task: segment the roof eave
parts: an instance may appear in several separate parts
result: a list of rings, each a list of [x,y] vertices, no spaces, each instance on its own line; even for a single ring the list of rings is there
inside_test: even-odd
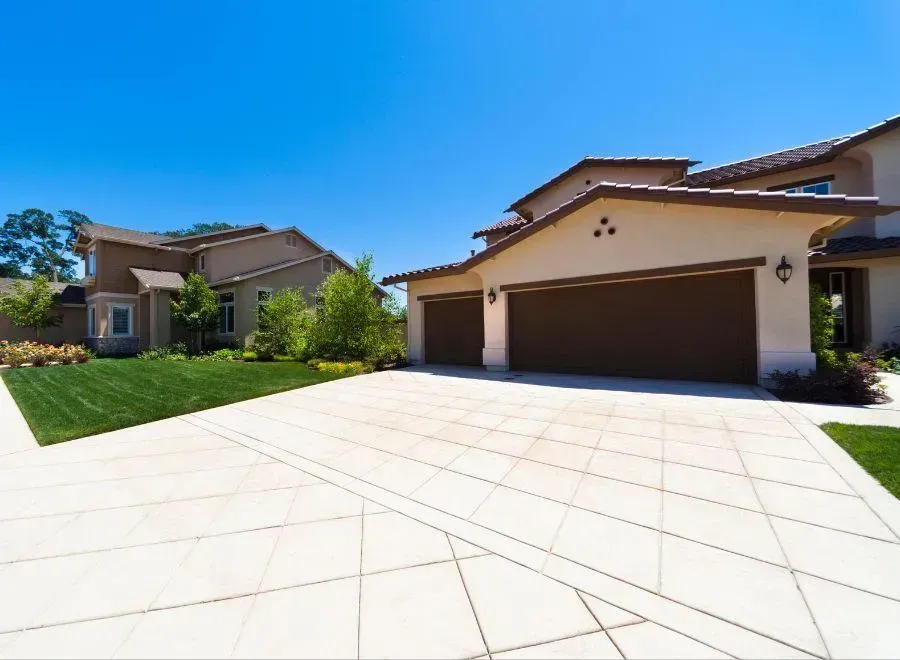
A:
[[[809,263],[814,264],[823,264],[840,262],[882,258],[900,257],[900,248],[885,248],[881,249],[868,250],[830,254],[817,254],[809,256]]]
[[[430,279],[460,274],[464,273],[466,269],[461,268],[459,266],[433,271],[428,271],[416,273],[408,273],[389,276],[382,278],[380,285],[386,286],[398,283]]]

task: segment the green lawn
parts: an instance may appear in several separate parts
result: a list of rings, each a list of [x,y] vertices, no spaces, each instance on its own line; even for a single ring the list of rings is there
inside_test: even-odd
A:
[[[335,379],[333,374],[309,370],[304,364],[292,362],[195,362],[149,361],[129,359],[96,359],[86,364],[5,370],[1,374],[40,444],[45,445],[140,424],[177,415]]]
[[[900,428],[877,426],[853,425],[834,423],[826,423],[821,428],[841,446],[868,472],[896,497],[900,498]]]

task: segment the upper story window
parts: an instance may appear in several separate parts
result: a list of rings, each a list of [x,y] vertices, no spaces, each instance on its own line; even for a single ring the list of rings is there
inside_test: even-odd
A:
[[[92,249],[88,251],[88,256],[86,264],[86,275],[89,277],[96,277],[96,256],[95,251],[96,250]]]
[[[110,332],[111,336],[132,336],[132,312],[133,308],[131,305],[115,304],[110,304]]]
[[[201,253],[198,258],[198,270],[202,273],[206,271],[205,253]]]
[[[831,194],[831,183],[834,179],[834,175],[829,176],[773,186],[766,189],[769,191],[779,191],[787,193],[804,193],[822,195]]]
[[[286,245],[290,247],[294,247],[294,248],[298,247],[298,238],[296,235],[288,233],[290,234],[286,234],[285,239]]]
[[[234,301],[234,291],[228,291],[226,292],[220,292],[217,294],[219,310],[219,319],[218,332],[221,334],[234,334],[235,330]]]
[[[332,257],[328,256],[324,256],[322,260],[322,272],[326,274],[330,274],[334,272],[334,263]]]

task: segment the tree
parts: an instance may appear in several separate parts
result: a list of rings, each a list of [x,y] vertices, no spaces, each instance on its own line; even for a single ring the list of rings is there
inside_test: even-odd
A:
[[[79,212],[70,210],[60,210],[57,218],[51,213],[35,208],[30,208],[18,213],[10,213],[0,229],[0,251],[6,259],[2,266],[7,269],[18,268],[19,272],[29,271],[33,275],[45,275],[53,281],[74,281],[76,259],[71,251],[79,225],[92,222],[87,216]]]
[[[10,262],[0,262],[0,277],[18,279],[22,279],[26,278],[26,275],[17,264]]]
[[[834,332],[834,315],[832,303],[828,295],[816,284],[812,283],[809,287],[811,348],[813,352],[817,353],[821,351],[830,349],[832,345]]]
[[[335,358],[370,359],[380,363],[393,362],[405,356],[405,342],[392,305],[382,306],[377,299],[372,274],[373,259],[369,253],[356,260],[355,271],[338,269],[321,284],[317,292],[319,302],[312,331],[311,350],[319,357],[331,356]]]
[[[196,223],[190,227],[185,229],[170,230],[162,233],[165,236],[175,238],[181,238],[201,234],[211,233],[225,230],[241,228],[241,225],[234,225],[224,222],[220,222],[202,223]]]
[[[253,335],[253,347],[259,354],[264,356],[285,355],[305,356],[307,350],[308,336],[313,317],[301,288],[280,289],[266,303],[259,306],[258,313],[258,329]]]
[[[179,293],[178,298],[171,301],[171,313],[174,320],[191,332],[196,334],[198,350],[203,351],[203,332],[216,328],[218,322],[219,310],[215,293],[208,285],[205,279],[197,273],[190,273],[187,278]]]
[[[13,325],[33,328],[35,332],[35,339],[39,341],[41,330],[61,324],[61,316],[52,311],[56,301],[57,295],[51,287],[46,277],[40,275],[27,284],[15,281],[12,285],[12,292],[0,296],[0,313],[6,316]]]

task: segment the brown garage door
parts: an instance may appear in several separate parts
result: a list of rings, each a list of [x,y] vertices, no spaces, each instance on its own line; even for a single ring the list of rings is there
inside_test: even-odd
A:
[[[509,329],[510,363],[512,369],[750,383],[756,381],[756,342],[754,276],[752,269],[722,273],[536,290],[509,293]]]
[[[445,364],[479,366],[483,364],[482,355],[484,340],[483,303],[481,295],[475,297],[446,300],[429,301],[424,304],[425,312],[424,349],[426,362],[436,364]]]

